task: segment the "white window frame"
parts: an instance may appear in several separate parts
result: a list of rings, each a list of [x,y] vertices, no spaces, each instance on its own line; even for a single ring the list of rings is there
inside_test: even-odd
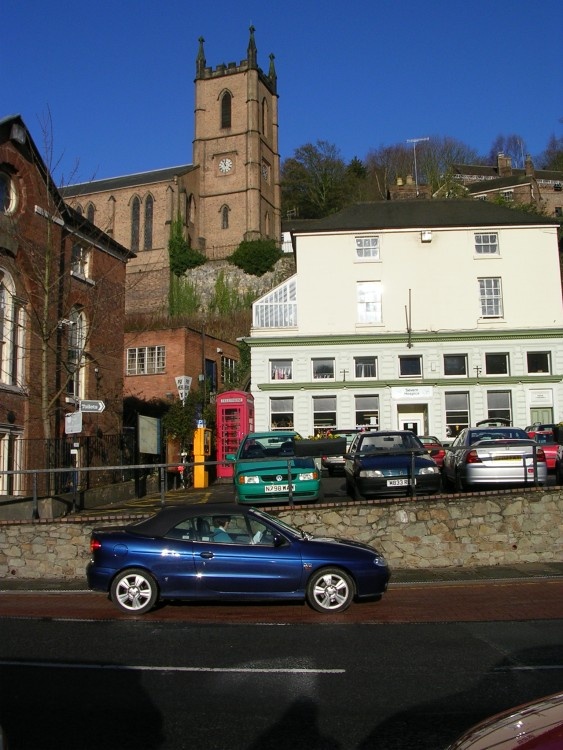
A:
[[[551,352],[547,351],[527,351],[526,356],[526,365],[528,374],[551,374]],[[530,369],[530,355],[537,355],[535,356],[544,355],[546,362],[546,369],[538,370]]]
[[[312,380],[328,380],[335,381],[335,359],[330,357],[324,357],[322,358],[314,358],[311,363],[312,369]],[[320,372],[320,368],[324,369],[326,368],[331,369],[331,372]]]
[[[484,356],[485,360],[485,375],[502,376],[506,376],[510,375],[510,360],[509,353],[505,352],[486,352]],[[494,372],[490,371],[490,364],[489,358],[495,357],[499,362],[501,357],[504,364],[504,372]],[[487,366],[489,362],[489,367]]]
[[[512,424],[512,417],[513,413],[512,404],[512,394],[510,390],[496,391],[487,391],[487,419],[493,419],[504,418],[509,420]],[[501,406],[494,406],[491,404],[495,401],[498,402],[502,400],[507,402]]]
[[[269,363],[270,381],[274,382],[281,381],[289,381],[293,380],[293,360],[288,358],[271,359]]]
[[[15,431],[2,431],[0,434],[0,469],[4,472],[12,471],[17,472],[23,468],[23,434]],[[23,495],[23,475],[19,473],[10,474],[4,473],[0,475],[0,495]]]
[[[358,281],[356,284],[356,298],[357,320],[357,325],[376,325],[382,323],[382,284],[378,281]]]
[[[379,429],[380,417],[380,403],[378,394],[363,394],[354,396],[355,419],[357,428],[367,426],[371,429]],[[361,420],[360,416],[369,416],[369,421]]]
[[[237,369],[238,362],[234,359],[225,356],[221,356],[221,379],[224,384],[232,384],[235,380]]]
[[[10,174],[4,170],[0,170],[0,181],[2,184],[0,191],[0,213],[4,213],[6,215],[10,215],[14,213],[17,206],[17,194],[14,180]]]
[[[297,326],[297,285],[296,278],[292,278],[254,302],[253,307],[253,326],[259,328],[289,328]]]
[[[366,235],[355,236],[355,241],[356,261],[365,262],[372,262],[380,260],[380,236]]]
[[[154,346],[137,347],[127,349],[127,376],[161,374],[165,372],[166,368],[166,346],[156,345]]]
[[[329,430],[336,429],[337,425],[337,399],[336,395],[312,396],[313,414],[313,424],[314,434],[323,433]]]
[[[474,237],[475,247],[475,253],[480,256],[487,255],[499,255],[499,248],[498,233],[494,232],[488,233],[475,233]]]
[[[22,303],[15,295],[15,285],[11,275],[6,269],[0,269],[0,382],[12,385],[22,386],[25,384],[19,380],[23,378],[24,368],[25,346],[25,311]]]
[[[444,377],[452,378],[459,377],[468,377],[468,361],[467,354],[460,354],[448,353],[443,355]],[[465,366],[463,373],[456,373],[452,374],[446,373],[446,358],[450,357],[453,358],[455,357],[460,359],[463,358]]]
[[[423,375],[423,364],[422,355],[406,355],[402,356],[399,356],[399,378],[416,378],[420,379]],[[402,369],[402,363],[408,360],[418,360],[419,364],[419,373],[409,373],[403,374]]]
[[[272,397],[269,402],[270,418],[270,429],[272,430],[293,428],[294,422],[294,397]],[[276,421],[274,424],[274,415],[276,415]]]
[[[503,312],[502,287],[502,282],[500,277],[484,277],[478,279],[479,289],[479,294],[481,313],[481,318],[503,318]]]
[[[354,375],[355,379],[376,379],[377,377],[378,368],[377,357],[369,355],[371,356],[359,356],[354,358]],[[373,374],[366,374],[366,370],[368,370],[373,369]]]
[[[72,247],[71,256],[71,275],[84,279],[89,277],[90,251],[79,243],[74,243]]]
[[[85,399],[85,374],[86,359],[85,355],[87,338],[87,325],[85,313],[77,308],[74,308],[70,311],[69,318],[70,323],[67,329],[67,364],[68,370],[67,393],[76,399]]]

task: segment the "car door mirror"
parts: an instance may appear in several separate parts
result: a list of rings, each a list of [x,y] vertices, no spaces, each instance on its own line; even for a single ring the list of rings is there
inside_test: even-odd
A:
[[[275,548],[283,546],[287,544],[287,540],[280,534],[274,534],[273,541],[274,546]]]

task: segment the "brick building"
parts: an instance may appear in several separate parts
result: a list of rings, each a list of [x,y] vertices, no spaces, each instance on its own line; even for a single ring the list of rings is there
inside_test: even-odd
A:
[[[181,216],[185,235],[191,246],[201,251],[210,259],[225,258],[233,252],[241,241],[264,238],[281,239],[277,77],[272,54],[267,74],[258,66],[254,30],[251,26],[246,59],[213,68],[207,66],[204,51],[204,40],[200,37],[196,65],[194,109],[195,117],[192,163],[66,187],[61,191],[68,203],[120,243],[138,255],[127,267],[127,312],[166,310],[169,285],[168,241],[172,222]]]
[[[202,389],[202,381],[210,391],[207,397],[218,391],[228,389],[239,360],[239,353],[236,345],[206,334],[204,330],[197,330],[183,326],[175,328],[166,328],[135,332],[126,332],[125,337],[125,370],[124,393],[125,397],[131,396],[144,401],[171,399],[179,397],[176,378],[186,376],[191,379],[192,388]]]
[[[0,120],[0,318],[2,334],[0,338],[0,471],[6,472],[54,466],[52,450],[57,441],[64,440],[68,425],[81,423],[81,434],[120,434],[122,423],[124,299],[126,264],[132,253],[66,204],[57,190],[25,124],[18,115]],[[0,477],[0,496],[27,494],[25,475],[2,473]],[[82,400],[104,400],[106,410],[95,416],[77,411]]]
[[[534,205],[548,216],[559,218],[563,217],[563,171],[535,169],[531,156],[526,156],[524,169],[513,167],[511,157],[500,153],[497,158],[497,164],[493,166],[479,165],[454,165],[455,179],[466,187],[468,196],[476,199],[489,200],[499,195],[509,202]]]

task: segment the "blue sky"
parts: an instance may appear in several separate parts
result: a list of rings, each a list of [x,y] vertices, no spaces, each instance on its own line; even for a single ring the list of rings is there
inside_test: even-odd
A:
[[[561,136],[563,111],[563,4],[558,0],[417,0],[347,0],[274,0],[270,3],[218,0],[208,3],[185,0],[99,0],[95,3],[78,0],[5,0],[2,12],[2,105],[0,117],[21,114],[43,154],[45,125],[50,111],[53,141],[51,167],[57,182],[65,184],[190,163],[192,154],[195,59],[200,35],[204,37],[207,65],[241,61],[246,55],[250,24],[255,26],[259,65],[267,71],[270,53],[275,54],[280,110],[280,154],[283,160],[305,143],[324,140],[336,145],[344,159],[363,158],[372,149],[426,136],[451,136],[487,155],[495,136],[515,133],[523,137],[532,156],[543,151],[551,134]]]

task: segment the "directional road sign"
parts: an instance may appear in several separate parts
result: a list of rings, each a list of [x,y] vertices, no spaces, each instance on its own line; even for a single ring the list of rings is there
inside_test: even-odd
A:
[[[180,399],[184,401],[189,393],[191,385],[192,379],[190,376],[177,376],[175,379]]]
[[[79,409],[81,412],[100,413],[105,410],[105,403],[100,400],[81,400]]]

